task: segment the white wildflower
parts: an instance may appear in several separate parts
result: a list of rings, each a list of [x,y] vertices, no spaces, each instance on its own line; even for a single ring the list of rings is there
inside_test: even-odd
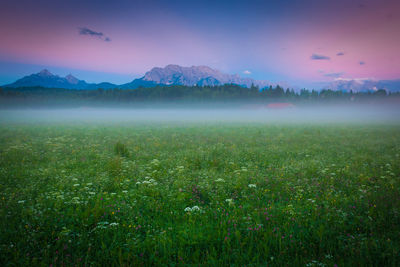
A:
[[[225,200],[229,205],[233,205],[234,204],[233,199],[227,199]]]
[[[192,209],[192,211],[200,211],[200,208],[197,206],[193,206]]]
[[[201,211],[200,207],[196,206],[192,206],[194,207],[189,208],[191,207],[187,207],[183,210],[186,212],[192,212]]]
[[[256,184],[249,184],[248,187],[251,188],[256,188]]]

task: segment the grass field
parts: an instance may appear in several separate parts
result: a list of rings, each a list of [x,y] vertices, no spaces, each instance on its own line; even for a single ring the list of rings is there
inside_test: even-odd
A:
[[[123,265],[141,266],[164,265],[298,266],[400,266],[400,125],[352,125],[346,124],[314,125],[218,124],[214,123],[182,126],[177,124],[90,124],[4,124],[0,125],[0,262],[1,266],[32,265],[52,266]]]

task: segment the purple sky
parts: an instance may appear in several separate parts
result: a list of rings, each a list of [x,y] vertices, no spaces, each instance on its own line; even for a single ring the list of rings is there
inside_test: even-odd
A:
[[[0,84],[11,82],[20,77],[47,68],[56,74],[65,75],[70,73],[89,82],[109,81],[116,83],[124,83],[141,76],[152,67],[178,64],[183,66],[206,65],[228,73],[237,73],[244,76],[276,82],[283,81],[293,85],[308,86],[341,78],[400,79],[400,73],[400,0],[343,0],[327,1],[318,0],[234,1],[197,1],[193,0],[179,1],[119,1],[1,0],[0,5]]]

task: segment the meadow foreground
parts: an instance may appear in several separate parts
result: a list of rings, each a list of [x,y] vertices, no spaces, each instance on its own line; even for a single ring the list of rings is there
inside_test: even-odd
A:
[[[400,129],[399,125],[361,124],[302,125],[211,123],[184,125],[174,124],[62,124],[58,123],[26,124],[2,123],[0,129],[0,265],[5,266],[25,265],[56,266],[119,265],[147,266],[152,265],[185,265],[280,266],[398,266],[400,262]]]

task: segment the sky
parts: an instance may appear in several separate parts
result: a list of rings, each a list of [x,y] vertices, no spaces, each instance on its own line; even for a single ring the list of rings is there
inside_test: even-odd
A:
[[[184,66],[206,65],[224,72],[274,82],[283,82],[293,85],[307,87],[337,79],[400,79],[400,0],[264,0],[203,0],[167,0],[94,1],[70,0],[1,0],[0,8],[0,84],[11,83],[17,79],[45,68],[56,74],[64,76],[70,73],[89,82],[101,82],[105,81],[121,84],[142,76],[153,67],[163,67],[169,64],[176,64]]]

